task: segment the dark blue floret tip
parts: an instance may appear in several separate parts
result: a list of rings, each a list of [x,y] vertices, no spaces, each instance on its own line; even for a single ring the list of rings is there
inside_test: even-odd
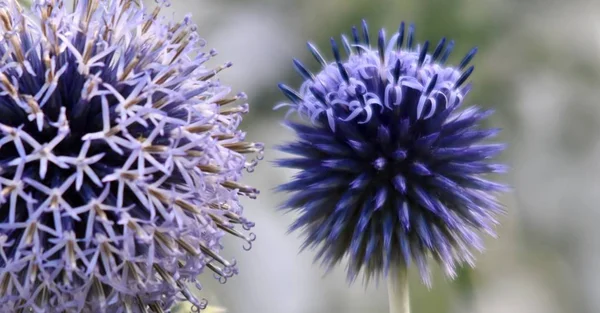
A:
[[[475,47],[473,48],[472,48],[459,64],[459,69],[462,69],[466,67],[476,54],[479,48]]]
[[[454,47],[455,43],[452,39],[448,44],[444,52],[439,61],[442,65],[443,64],[446,62]]]
[[[368,25],[366,21],[367,20],[362,20],[362,27],[363,31],[364,43],[366,46],[370,46],[369,36]]]
[[[345,51],[348,56],[352,54],[352,48],[346,36],[344,35],[341,36],[342,40],[342,43]]]
[[[427,53],[429,46],[429,41],[425,41],[421,48],[417,64],[419,67],[422,66],[424,61],[425,61],[425,57],[427,54]]]
[[[381,61],[384,62],[385,54],[384,55],[385,43],[385,32],[382,28],[379,33],[378,40],[378,51]]]
[[[408,34],[407,39],[407,47],[409,50],[412,49],[413,45],[414,35],[415,29],[415,25],[411,23],[409,26]]]
[[[474,70],[474,66],[470,66],[459,78],[456,82],[455,84],[455,88],[459,87],[467,80]]]
[[[301,103],[302,101],[302,99],[300,95],[295,91],[290,88],[284,84],[280,83],[278,86],[280,89],[288,99],[289,99],[294,103]]]
[[[446,40],[446,38],[442,38],[436,47],[432,55],[432,61],[436,61],[437,59],[440,55],[444,47]]]
[[[296,70],[304,79],[309,80],[314,80],[314,76],[309,72],[299,60],[295,59],[293,59],[293,63]]]
[[[355,45],[359,45],[361,43],[360,38],[360,36],[358,30],[355,26],[353,26],[351,31],[354,42]]]
[[[325,60],[319,52],[318,50],[312,43],[308,42],[307,45],[307,46],[309,50],[313,56],[321,66],[326,66],[326,62]]]
[[[401,23],[399,27],[398,35],[397,39],[396,50],[400,50],[402,47],[405,34],[405,22],[401,22]]]

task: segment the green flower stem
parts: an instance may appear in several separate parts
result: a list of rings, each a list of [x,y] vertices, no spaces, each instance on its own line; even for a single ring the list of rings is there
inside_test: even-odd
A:
[[[389,311],[391,313],[410,313],[409,287],[408,282],[408,275],[406,268],[391,268],[388,274],[387,280],[388,282]]]

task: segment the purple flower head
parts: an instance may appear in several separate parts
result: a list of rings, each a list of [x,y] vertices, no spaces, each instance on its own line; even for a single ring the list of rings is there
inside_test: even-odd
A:
[[[254,197],[259,191],[238,182],[244,169],[251,171],[262,154],[262,145],[244,141],[245,134],[237,129],[248,106],[231,104],[246,99],[243,94],[231,96],[229,87],[220,84],[215,75],[230,64],[211,69],[204,64],[216,54],[206,49],[189,17],[175,24],[158,16],[161,5],[149,13],[135,0],[76,0],[72,6],[60,0],[37,0],[29,11],[13,0],[0,0],[0,194],[0,312],[164,312],[176,301],[187,299],[200,308],[204,303],[193,296],[188,286],[201,287],[196,277],[207,269],[222,281],[237,272],[235,262],[220,255],[222,236],[229,234],[246,240],[248,249],[255,236],[247,232],[254,224],[242,216],[239,196]],[[257,154],[257,159],[246,158],[246,154]]]
[[[276,161],[277,165],[300,170],[291,182],[281,185],[278,190],[293,193],[282,206],[300,214],[289,230],[303,229],[306,237],[303,248],[318,248],[317,259],[330,268],[348,256],[348,278],[353,281],[361,270],[369,278],[388,271],[389,267],[408,268],[412,261],[416,264],[425,283],[430,284],[428,258],[433,257],[451,278],[455,275],[455,269],[462,263],[474,264],[472,249],[481,250],[483,245],[478,233],[482,231],[491,234],[496,223],[494,216],[503,210],[494,195],[507,187],[486,179],[487,174],[503,172],[505,167],[490,160],[503,150],[504,145],[482,142],[498,133],[498,129],[481,129],[478,124],[492,112],[476,107],[460,108],[471,86],[466,82],[473,70],[473,66],[467,67],[477,49],[471,50],[457,67],[444,65],[454,45],[443,38],[431,51],[428,42],[415,46],[413,25],[406,32],[404,22],[388,42],[382,29],[372,48],[366,25],[363,21],[363,34],[352,28],[352,43],[342,36],[342,45],[349,58],[343,61],[336,41],[332,38],[331,43],[335,62],[329,63],[310,42],[307,47],[323,68],[318,74],[310,73],[299,61],[294,60],[295,69],[306,79],[298,92],[282,84],[280,88],[292,102],[281,104],[310,119],[311,123],[286,122],[298,137],[297,141],[281,146],[280,150],[296,156]]]

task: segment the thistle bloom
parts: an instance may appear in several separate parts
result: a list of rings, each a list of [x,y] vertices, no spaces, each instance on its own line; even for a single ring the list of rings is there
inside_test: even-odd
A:
[[[335,39],[330,39],[335,62],[328,63],[312,44],[308,44],[309,50],[323,68],[318,74],[310,73],[301,62],[294,60],[295,67],[305,80],[298,92],[280,83],[280,88],[290,101],[279,106],[290,106],[290,111],[310,119],[311,123],[287,122],[300,139],[279,148],[295,157],[278,160],[277,165],[301,170],[291,182],[280,186],[279,190],[293,193],[282,206],[299,214],[289,231],[303,229],[306,239],[301,249],[319,247],[316,259],[331,268],[348,255],[348,276],[351,281],[362,271],[370,278],[394,268],[406,269],[412,261],[416,264],[425,283],[429,284],[429,256],[433,257],[452,278],[458,265],[464,263],[473,264],[472,249],[480,250],[484,247],[478,233],[482,231],[491,234],[496,223],[494,216],[503,210],[494,197],[497,192],[505,190],[504,186],[486,179],[487,174],[502,172],[504,167],[489,160],[503,150],[504,145],[481,142],[499,133],[497,129],[482,129],[477,125],[492,112],[476,107],[460,108],[471,87],[466,82],[473,70],[473,66],[467,67],[477,49],[471,50],[457,67],[444,65],[454,44],[443,39],[430,53],[428,41],[415,47],[413,25],[405,33],[405,23],[387,43],[384,30],[380,30],[375,48],[371,47],[367,26],[364,22],[362,36],[356,28],[352,29],[353,44],[342,35],[342,44],[349,58],[343,61]]]
[[[201,307],[203,302],[195,298],[187,286],[201,287],[196,277],[209,268],[221,281],[236,273],[235,262],[220,255],[222,236],[227,233],[251,243],[255,236],[246,232],[254,224],[243,217],[238,196],[254,197],[259,191],[238,182],[244,169],[252,170],[257,162],[245,154],[262,154],[262,145],[243,141],[245,134],[237,129],[249,106],[229,104],[245,98],[243,94],[230,96],[230,88],[220,84],[215,75],[230,64],[213,69],[204,65],[216,52],[206,50],[189,17],[176,24],[158,17],[160,6],[148,13],[134,0],[75,0],[72,8],[61,0],[37,0],[30,10],[23,10],[15,0],[0,0],[0,197],[0,312],[162,312],[179,299],[186,299]]]

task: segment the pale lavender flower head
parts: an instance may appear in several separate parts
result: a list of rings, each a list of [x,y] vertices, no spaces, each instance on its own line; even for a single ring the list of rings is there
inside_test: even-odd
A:
[[[0,230],[0,312],[164,312],[177,300],[189,300],[200,308],[204,303],[193,296],[190,288],[202,288],[196,277],[207,270],[222,281],[236,273],[235,261],[221,256],[221,238],[228,233],[246,241],[248,249],[255,236],[247,232],[254,224],[242,216],[239,196],[255,197],[258,190],[238,183],[244,170],[252,170],[262,155],[263,145],[244,141],[245,133],[237,129],[248,106],[231,104],[245,99],[243,93],[232,97],[229,87],[222,85],[214,76],[230,64],[211,69],[205,65],[216,53],[206,49],[189,17],[174,24],[158,16],[162,3],[149,13],[135,0],[75,0],[72,7],[61,0],[36,0],[31,10],[22,9],[15,0],[0,0]],[[247,158],[246,154],[257,155],[257,159]]]
[[[312,74],[300,61],[294,60],[295,69],[306,79],[297,92],[281,83],[280,87],[291,102],[283,103],[311,123],[287,121],[287,125],[297,134],[299,140],[279,147],[296,157],[277,160],[278,165],[301,170],[291,182],[280,186],[279,190],[293,193],[282,206],[299,214],[289,230],[304,230],[305,242],[302,248],[318,248],[317,259],[330,268],[348,256],[348,278],[353,281],[362,270],[368,278],[387,273],[390,267],[405,269],[414,261],[426,285],[430,283],[430,257],[436,260],[450,277],[455,276],[457,266],[463,263],[474,264],[472,249],[480,250],[484,247],[478,232],[494,234],[495,216],[503,210],[496,199],[496,193],[507,189],[504,185],[489,180],[489,174],[503,172],[505,168],[492,159],[504,149],[504,144],[485,143],[485,140],[497,134],[499,130],[480,128],[480,122],[492,113],[475,106],[461,107],[471,87],[466,82],[473,70],[473,66],[467,67],[477,49],[472,49],[456,67],[445,64],[454,44],[443,39],[430,51],[428,42],[415,46],[413,25],[405,32],[405,23],[388,42],[382,29],[371,47],[367,24],[363,22],[362,35],[353,27],[351,43],[342,35],[342,45],[348,55],[347,61],[341,58],[337,43],[331,38],[334,62],[329,63],[310,42],[309,50],[323,68],[318,74]]]

